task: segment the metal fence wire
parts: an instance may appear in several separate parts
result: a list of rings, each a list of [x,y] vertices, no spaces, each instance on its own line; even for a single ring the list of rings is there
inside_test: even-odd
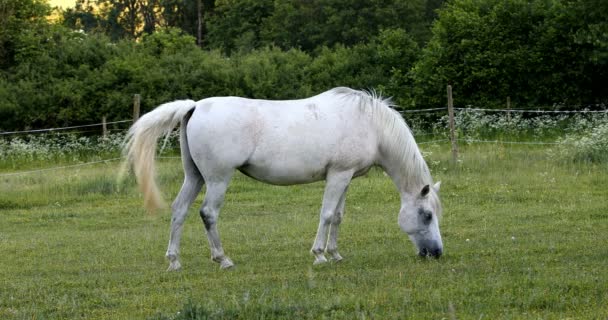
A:
[[[501,112],[505,113],[566,114],[608,114],[608,109],[602,110],[539,110],[517,109],[496,109],[474,108],[453,108],[462,112]],[[60,131],[70,130],[82,128],[99,127],[106,125],[128,123],[134,120],[120,120],[110,122],[89,124],[74,126],[16,131],[8,131],[0,132],[0,136],[4,136],[39,133],[54,133]],[[69,165],[60,166],[0,174],[0,177],[4,177],[44,172],[85,166],[116,161],[123,159],[122,157],[116,157],[107,159]],[[564,144],[559,142],[529,141],[515,141],[489,140],[466,138],[460,138],[456,140],[468,143],[487,143],[519,145],[553,145]],[[435,113],[441,111],[447,111],[449,107],[441,107],[437,108],[433,108],[410,110],[402,110],[401,114],[420,113]],[[436,144],[450,142],[450,139],[444,138],[418,142],[419,145]],[[441,134],[429,133],[414,134],[415,138],[427,136],[441,136]],[[123,129],[110,129],[110,131],[120,131]],[[180,158],[178,157],[168,157],[164,156],[158,158]]]

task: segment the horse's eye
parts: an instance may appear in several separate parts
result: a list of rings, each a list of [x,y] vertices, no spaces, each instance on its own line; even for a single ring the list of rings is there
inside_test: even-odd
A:
[[[432,220],[432,212],[429,211],[421,208],[418,211],[419,216],[421,217],[423,222],[427,224]]]
[[[430,212],[426,212],[428,213],[425,213],[424,218],[425,223],[429,223],[432,219],[432,214]]]

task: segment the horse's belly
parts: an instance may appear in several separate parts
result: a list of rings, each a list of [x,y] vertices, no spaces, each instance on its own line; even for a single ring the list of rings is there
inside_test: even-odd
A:
[[[243,173],[257,180],[276,185],[288,185],[308,183],[325,180],[328,172],[346,170],[352,170],[354,176],[364,175],[374,162],[372,154],[353,156],[354,155],[346,156],[339,154],[331,156],[327,156],[328,152],[316,152],[305,148],[305,152],[281,153],[274,153],[261,155],[252,157],[238,169]],[[319,146],[316,151],[322,150],[323,146]]]
[[[246,163],[246,164],[238,168],[242,173],[250,177],[263,182],[276,185],[289,185],[309,183],[319,181],[325,179],[326,175],[326,168],[321,166],[315,167],[306,166],[306,168],[293,166],[285,164],[275,163],[273,165],[269,165],[250,163]]]

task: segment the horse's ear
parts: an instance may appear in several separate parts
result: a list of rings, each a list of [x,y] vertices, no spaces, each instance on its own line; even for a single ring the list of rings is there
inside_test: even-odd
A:
[[[430,186],[428,185],[426,185],[422,188],[420,196],[422,197],[426,197],[429,194],[430,190]]]
[[[433,186],[434,191],[437,193],[440,191],[441,181],[437,181],[439,182],[436,182]]]

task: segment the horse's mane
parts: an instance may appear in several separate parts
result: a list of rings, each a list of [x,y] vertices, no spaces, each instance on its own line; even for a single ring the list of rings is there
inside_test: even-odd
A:
[[[373,90],[367,91],[360,91],[342,87],[331,90],[334,94],[349,98],[356,99],[361,112],[365,114],[369,115],[380,139],[380,149],[403,163],[400,168],[403,179],[404,187],[408,190],[421,187],[426,184],[432,184],[432,179],[427,165],[416,143],[412,133],[409,127],[402,116],[394,109],[395,105],[390,98],[384,98]]]

